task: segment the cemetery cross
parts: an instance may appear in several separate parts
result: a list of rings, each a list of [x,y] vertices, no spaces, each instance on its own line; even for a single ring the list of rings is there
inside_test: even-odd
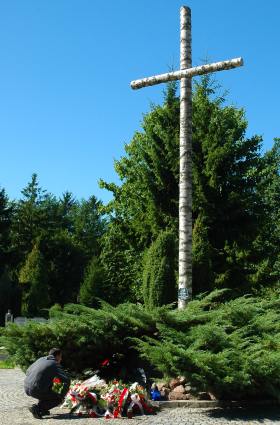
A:
[[[243,65],[243,58],[237,58],[220,62],[202,65],[203,66],[192,67],[191,36],[191,11],[189,7],[182,6],[180,10],[180,70],[137,80],[131,82],[131,88],[136,89],[176,80],[180,80],[180,153],[179,151],[180,163],[179,196],[179,271],[178,294],[178,309],[185,308],[187,301],[191,300],[192,296],[192,77],[218,71],[226,70],[238,67]]]

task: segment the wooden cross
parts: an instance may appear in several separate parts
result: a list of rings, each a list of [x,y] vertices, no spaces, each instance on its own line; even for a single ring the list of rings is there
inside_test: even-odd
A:
[[[180,70],[137,80],[131,82],[131,88],[136,89],[176,80],[180,80],[180,169],[179,192],[179,271],[178,294],[178,308],[185,308],[186,304],[192,297],[192,77],[218,71],[226,70],[241,66],[243,65],[243,58],[238,58],[196,67],[192,67],[191,38],[191,9],[183,5],[180,10]]]

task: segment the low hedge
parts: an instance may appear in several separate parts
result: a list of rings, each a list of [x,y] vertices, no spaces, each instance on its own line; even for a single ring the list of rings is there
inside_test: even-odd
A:
[[[26,325],[22,326],[11,324],[2,330],[0,340],[9,353],[11,359],[24,370],[39,357],[45,355],[51,347],[61,347],[63,351],[63,366],[73,374],[78,374],[87,369],[96,370],[105,359],[121,359],[126,358],[126,363],[138,355],[126,337],[131,336],[140,338],[144,335],[154,335],[157,330],[152,316],[140,305],[124,304],[114,307],[104,303],[100,309],[94,309],[80,305],[72,304],[67,305],[62,309],[55,305],[50,311],[50,321],[46,324],[41,324],[30,321]]]
[[[62,309],[55,307],[50,310],[51,322],[47,324],[30,323],[21,327],[12,324],[2,330],[1,342],[7,349],[12,359],[25,370],[38,356],[45,355],[51,346],[62,346],[64,353],[64,366],[72,372],[79,373],[85,368],[97,369],[103,360],[117,354],[125,365],[132,363],[137,364],[139,355],[165,377],[186,376],[191,385],[199,391],[210,391],[220,399],[247,399],[253,397],[266,397],[279,398],[280,385],[280,300],[278,295],[273,293],[260,297],[247,296],[225,301],[225,291],[216,291],[211,294],[190,302],[185,310],[179,311],[166,307],[155,309],[149,313],[141,305],[125,304],[114,307],[104,304],[97,310],[78,305],[67,305]]]

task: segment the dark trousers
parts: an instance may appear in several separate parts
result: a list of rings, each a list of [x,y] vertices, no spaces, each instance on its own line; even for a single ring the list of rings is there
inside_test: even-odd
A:
[[[40,397],[38,403],[38,407],[40,411],[47,411],[57,406],[62,403],[63,399],[64,398],[60,396],[55,394],[51,394],[43,397]]]
[[[57,406],[63,402],[64,396],[57,394],[53,392],[45,393],[43,394],[33,390],[25,389],[25,391],[27,395],[39,400],[37,405],[41,412],[42,411],[46,411],[51,409]]]

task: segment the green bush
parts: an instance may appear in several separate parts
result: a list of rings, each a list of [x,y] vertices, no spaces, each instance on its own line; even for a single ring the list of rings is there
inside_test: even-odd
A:
[[[45,355],[51,347],[61,347],[63,351],[63,363],[65,368],[74,373],[79,373],[86,369],[97,369],[105,358],[111,358],[114,353],[131,358],[137,353],[132,350],[132,345],[127,341],[128,336],[141,337],[148,335],[152,336],[156,330],[153,317],[147,313],[141,305],[124,304],[114,308],[104,303],[102,308],[96,310],[85,306],[70,304],[62,309],[58,306],[54,306],[50,311],[51,321],[46,324],[41,324],[29,322],[24,326],[19,326],[12,324],[2,330],[1,342],[6,348],[13,360],[24,370],[39,357]]]
[[[201,391],[210,391],[221,399],[247,399],[253,397],[279,397],[280,381],[280,306],[279,290],[264,292],[259,297],[245,296],[230,300],[227,291],[221,290],[191,301],[185,310],[172,310],[166,307],[156,308],[149,313],[142,305],[124,304],[114,307],[102,303],[100,310],[72,304],[66,305],[63,309],[56,305],[50,310],[51,322],[47,324],[30,323],[22,327],[12,324],[3,329],[0,344],[4,345],[9,353],[11,360],[25,369],[39,356],[45,355],[51,346],[61,346],[64,352],[64,366],[72,372],[78,373],[87,368],[94,369],[99,367],[101,361],[117,353],[123,356],[125,364],[134,358],[136,351],[163,376],[171,378],[180,375],[186,376],[191,385]]]
[[[210,391],[220,399],[241,399],[254,397],[279,397],[280,393],[280,296],[253,297],[245,296],[225,302],[218,302],[218,298],[224,295],[224,291],[216,291],[201,299],[190,302],[186,310],[173,312],[169,312],[164,322],[158,324],[159,338],[153,338],[139,339],[135,341],[143,357],[147,359],[165,376],[172,376],[185,375],[192,385],[200,390]]]

